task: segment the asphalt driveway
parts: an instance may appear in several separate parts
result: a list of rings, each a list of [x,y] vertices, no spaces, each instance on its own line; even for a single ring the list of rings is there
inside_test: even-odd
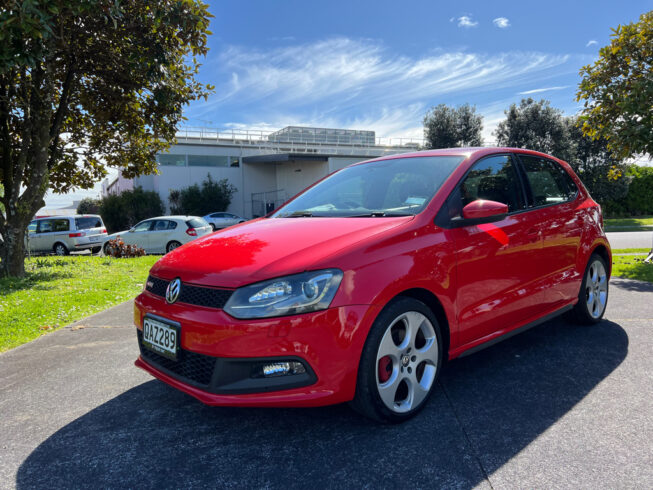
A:
[[[379,426],[360,417],[343,405],[316,409],[261,409],[209,408],[153,379],[133,366],[138,351],[128,303],[0,355],[0,488],[196,487],[385,488],[431,487],[464,488],[653,488],[653,285],[619,278],[613,280],[606,320],[593,327],[580,327],[559,318],[476,354],[450,363],[425,410],[416,418],[400,426]]]

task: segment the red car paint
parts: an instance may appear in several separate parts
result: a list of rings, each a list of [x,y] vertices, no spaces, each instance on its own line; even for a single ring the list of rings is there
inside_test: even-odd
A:
[[[171,304],[146,290],[135,299],[135,324],[141,330],[144,314],[154,314],[181,324],[181,347],[191,352],[225,358],[272,358],[292,355],[307,361],[318,379],[311,386],[258,393],[220,395],[206,392],[163,372],[140,357],[135,364],[169,384],[211,405],[268,406],[316,406],[348,401],[354,397],[360,356],[371,325],[384,306],[399,294],[410,294],[430,303],[442,327],[449,360],[576,302],[584,269],[591,254],[599,248],[611,265],[609,244],[602,229],[600,209],[567,164],[550,156],[526,150],[502,148],[440,150],[391,156],[380,159],[449,155],[466,156],[421,213],[415,216],[375,218],[264,218],[247,222],[191,242],[162,257],[151,269],[151,276],[169,281],[178,277],[185,284],[233,289],[261,281],[305,271],[333,268],[341,269],[345,275],[328,310],[291,316],[239,321],[221,310],[179,303]],[[548,158],[563,166],[579,189],[573,201],[512,213],[495,222],[449,229],[437,226],[433,221],[444,202],[473,164],[487,155],[509,153],[532,155]]]

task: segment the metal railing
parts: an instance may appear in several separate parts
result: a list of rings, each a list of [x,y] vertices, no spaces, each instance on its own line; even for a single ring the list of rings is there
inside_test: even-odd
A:
[[[249,129],[245,130],[235,129],[216,129],[200,127],[182,127],[176,133],[177,141],[188,142],[216,143],[265,149],[281,152],[295,152],[318,153],[357,154],[361,153],[375,155],[382,154],[390,150],[394,153],[398,150],[415,150],[424,146],[424,139],[418,138],[375,138],[375,144],[368,144],[364,142],[357,142],[353,143],[350,135],[327,134],[323,141],[318,141],[313,137],[309,136],[305,138],[294,134],[292,140],[284,141],[277,131]]]

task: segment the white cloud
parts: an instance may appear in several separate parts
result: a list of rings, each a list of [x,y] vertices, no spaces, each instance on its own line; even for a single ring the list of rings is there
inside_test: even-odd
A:
[[[587,47],[598,44],[599,43],[595,40],[591,40],[587,42],[586,47]]]
[[[499,28],[504,29],[510,27],[510,23],[508,18],[503,17],[498,17],[493,20],[494,25]]]
[[[418,56],[403,56],[394,54],[378,41],[336,38],[310,43],[260,49],[232,46],[207,60],[205,67],[214,66],[213,73],[205,73],[217,87],[215,94],[206,101],[194,102],[185,113],[191,125],[204,120],[223,120],[218,125],[224,128],[224,123],[231,120],[236,130],[241,123],[247,127],[275,128],[296,124],[376,130],[378,136],[420,136],[422,117],[430,106],[440,103],[455,104],[493,95],[492,91],[538,84],[553,76],[576,71],[575,67],[567,66],[568,56],[531,52],[515,52],[494,54],[438,51]]]
[[[570,86],[555,86],[551,87],[548,87],[529,90],[517,93],[520,95],[527,95],[545,92],[552,91],[563,90],[568,88]]]
[[[478,24],[478,22],[471,19],[471,17],[465,15],[458,18],[458,27],[462,27],[467,28],[476,27]]]

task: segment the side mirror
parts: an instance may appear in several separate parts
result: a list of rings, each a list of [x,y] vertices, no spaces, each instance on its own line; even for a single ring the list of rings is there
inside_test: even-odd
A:
[[[489,200],[483,200],[479,199],[467,204],[463,209],[463,219],[480,219],[492,217],[496,217],[499,218],[508,213],[508,207],[506,204]]]

